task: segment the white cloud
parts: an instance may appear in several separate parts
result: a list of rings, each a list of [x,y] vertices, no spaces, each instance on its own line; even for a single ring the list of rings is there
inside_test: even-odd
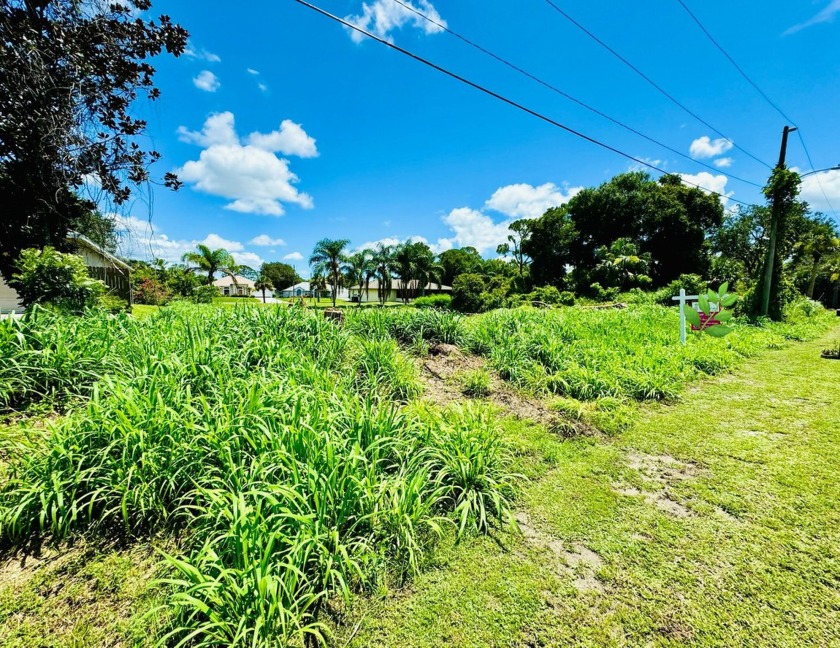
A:
[[[840,0],[831,0],[827,6],[810,19],[802,23],[793,26],[786,30],[782,35],[790,35],[812,26],[823,23],[832,21],[837,14],[840,13]]]
[[[213,63],[217,63],[221,61],[221,58],[217,55],[203,48],[197,48],[192,43],[188,43],[187,47],[184,52],[184,55],[190,58],[204,60]]]
[[[253,269],[257,269],[265,260],[257,254],[252,252],[233,252],[232,255],[237,264],[249,266]]]
[[[529,184],[520,183],[505,186],[496,190],[489,200],[485,202],[485,207],[502,213],[510,217],[523,218],[537,218],[543,215],[547,209],[564,204],[581,191],[582,187],[567,189],[565,193],[553,183],[548,183],[535,187]]]
[[[162,232],[151,222],[131,216],[115,216],[116,230],[119,241],[118,248],[121,256],[148,260],[155,258],[161,258],[170,263],[179,263],[184,253],[194,251],[198,244],[204,244],[212,249],[223,248],[232,254],[237,263],[249,265],[259,265],[264,261],[255,253],[246,250],[242,242],[226,239],[212,232],[200,240],[172,239]]]
[[[286,119],[281,122],[280,129],[265,134],[256,132],[250,134],[247,140],[247,144],[273,153],[279,152],[285,155],[293,155],[306,158],[314,157],[318,155],[316,140],[307,134],[300,125]]]
[[[709,158],[719,156],[733,148],[733,143],[725,138],[719,138],[712,141],[709,136],[702,136],[691,143],[689,151],[692,158]]]
[[[727,168],[731,167],[734,161],[732,157],[724,157],[718,159],[714,161],[714,165],[719,168]]]
[[[249,243],[253,245],[262,246],[285,246],[286,242],[280,238],[273,238],[266,234],[260,234],[252,239]]]
[[[230,199],[225,208],[237,212],[281,216],[284,212],[283,203],[297,204],[304,208],[312,208],[313,200],[308,194],[300,193],[293,185],[299,178],[289,170],[289,161],[275,156],[275,150],[291,155],[309,156],[316,155],[315,140],[308,136],[298,124],[285,120],[281,125],[281,129],[268,134],[252,133],[247,143],[241,144],[234,127],[234,116],[230,111],[209,116],[200,132],[191,131],[182,126],[177,130],[181,140],[204,147],[197,160],[187,162],[176,172],[180,179],[198,191]]]
[[[364,2],[361,15],[346,16],[345,20],[381,38],[391,41],[391,32],[407,25],[420,29],[426,34],[440,33],[444,28],[426,20],[421,16],[400,5],[392,0],[375,0],[370,4]],[[404,3],[441,25],[446,27],[446,22],[440,15],[434,6],[427,0],[404,0]],[[353,41],[358,43],[363,41],[365,37],[360,33],[354,30],[349,30],[350,36]]]
[[[373,250],[380,244],[384,246],[394,247],[401,244],[409,242],[419,242],[424,243],[429,246],[433,253],[438,254],[453,247],[451,240],[440,238],[437,243],[432,243],[424,237],[416,235],[401,239],[397,237],[387,237],[374,241],[368,241],[357,247],[354,251],[366,250],[364,249]]]
[[[268,92],[269,88],[267,84],[260,82],[257,87],[260,91],[265,92],[263,93]]]
[[[252,75],[258,75],[261,73],[260,72],[252,68],[246,68],[247,73],[251,74]]]
[[[840,209],[840,170],[831,170],[810,175],[802,179],[800,198],[808,202],[813,210],[828,212],[832,207]]]
[[[450,227],[455,235],[450,240],[460,247],[470,246],[474,247],[482,254],[495,250],[496,246],[505,241],[510,232],[508,227],[510,220],[498,223],[482,212],[466,207],[461,207],[453,210],[443,218],[444,223]]]
[[[723,203],[726,204],[727,200],[734,192],[726,192],[726,185],[728,181],[728,177],[724,175],[714,175],[706,171],[695,174],[678,174],[688,185],[698,187],[707,193],[716,193],[723,197]]]
[[[202,70],[193,80],[195,87],[207,92],[215,92],[220,86],[220,82],[214,73],[208,70]]]
[[[284,256],[282,260],[291,261],[300,261],[304,259],[303,255],[298,252],[294,252]]]

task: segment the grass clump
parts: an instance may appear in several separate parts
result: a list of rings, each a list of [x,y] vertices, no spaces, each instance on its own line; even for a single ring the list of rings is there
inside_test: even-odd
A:
[[[476,369],[463,372],[459,377],[462,393],[467,396],[473,398],[484,398],[490,395],[491,391],[491,378],[489,373],[484,369]]]
[[[92,316],[80,319],[35,316],[4,327],[3,344],[14,351],[13,369],[0,375],[0,386],[8,404],[75,395],[86,402],[39,434],[9,436],[0,442],[7,478],[0,490],[0,541],[20,546],[39,541],[58,542],[83,535],[137,539],[159,534],[177,538],[180,551],[169,552],[163,617],[172,620],[159,638],[168,645],[274,646],[323,643],[332,604],[388,579],[404,580],[420,570],[441,533],[481,533],[508,516],[513,476],[506,473],[507,454],[493,418],[477,407],[437,411],[399,405],[418,394],[417,370],[391,339],[361,338],[302,309],[260,308],[217,309],[211,306],[178,305],[137,320]],[[80,359],[84,372],[56,355]]]

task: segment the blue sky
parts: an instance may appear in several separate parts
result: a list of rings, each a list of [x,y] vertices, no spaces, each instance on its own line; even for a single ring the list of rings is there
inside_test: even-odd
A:
[[[229,248],[245,264],[286,259],[306,275],[306,259],[318,238],[350,238],[353,248],[377,241],[423,237],[437,251],[471,244],[490,256],[512,219],[537,216],[549,206],[568,200],[580,187],[596,185],[635,166],[631,161],[584,141],[461,84],[367,38],[356,38],[347,30],[291,0],[253,1],[222,11],[197,0],[157,0],[151,14],[167,13],[191,32],[189,53],[177,59],[162,56],[157,63],[161,100],[137,106],[149,122],[148,135],[163,157],[154,167],[156,176],[175,169],[186,185],[176,194],[158,186],[150,198],[137,199],[125,215],[123,254],[137,257],[155,255],[174,261],[197,242]],[[763,185],[769,170],[669,101],[556,12],[545,0],[402,0],[549,83],[642,132],[714,168],[710,170],[659,147],[587,111],[477,51],[390,0],[318,0],[317,5],[560,122],[705,187],[747,202],[761,200],[759,189],[725,176],[730,173]],[[685,0],[687,5],[762,90],[800,126],[816,169],[840,164],[840,0],[814,2]],[[769,164],[776,162],[783,119],[736,71],[675,0],[642,3],[553,1],[737,145]],[[840,209],[839,172],[818,176],[834,207]],[[814,175],[804,184],[804,196],[817,209],[829,211]],[[804,170],[809,166],[798,138],[791,137],[788,164]]]

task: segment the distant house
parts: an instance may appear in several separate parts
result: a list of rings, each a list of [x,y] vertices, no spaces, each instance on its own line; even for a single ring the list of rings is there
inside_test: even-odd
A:
[[[234,277],[227,275],[213,282],[213,285],[219,288],[224,296],[236,296],[247,297],[251,296],[255,289],[255,282],[247,278],[238,275]]]
[[[303,297],[314,297],[315,294],[309,281],[303,281],[275,293],[276,297],[289,299]],[[324,298],[330,298],[332,294],[331,288],[327,285],[326,289],[322,289],[318,290],[318,296]],[[338,294],[339,298],[346,298],[340,289]]]
[[[131,267],[125,262],[102,248],[86,237],[71,231],[68,235],[68,241],[74,249],[75,254],[82,257],[92,278],[103,281],[109,289],[109,293],[127,301],[130,305],[133,301],[130,280]],[[22,307],[17,293],[0,276],[0,312],[21,311]]]
[[[391,283],[390,289],[385,297],[385,302],[393,302],[402,301],[406,295],[406,288],[408,288],[410,299],[422,295],[447,294],[452,293],[452,287],[433,283],[429,283],[420,289],[414,285],[406,287],[400,279],[393,279]],[[348,294],[348,298],[352,301],[360,301],[363,303],[379,301],[379,281],[373,280],[360,291],[358,285],[349,287],[345,289]]]

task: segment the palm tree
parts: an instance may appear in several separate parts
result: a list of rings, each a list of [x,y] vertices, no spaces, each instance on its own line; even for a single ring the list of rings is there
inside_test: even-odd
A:
[[[270,280],[264,274],[260,274],[255,282],[255,289],[262,292],[263,303],[266,303],[266,295],[265,297],[266,290],[272,289],[272,284]]]
[[[362,304],[362,294],[375,272],[375,267],[372,260],[372,250],[365,249],[348,256],[344,268],[344,275],[347,282],[348,286],[358,286],[359,308]]]
[[[236,271],[243,269],[238,266],[229,252],[222,248],[212,250],[207,246],[203,244],[197,244],[197,251],[189,252],[185,253],[182,257],[182,261],[193,265],[190,270],[194,271],[199,270],[207,273],[207,284],[212,284],[216,272],[220,271],[235,277]]]
[[[320,297],[320,291],[326,289],[326,283],[325,279],[321,273],[315,272],[312,276],[310,280],[310,290],[315,293],[316,303],[319,303]]]
[[[443,270],[441,266],[435,262],[434,255],[428,245],[422,242],[407,242],[398,246],[394,254],[394,261],[396,270],[402,280],[403,290],[403,298],[406,303],[419,291],[425,291],[425,286],[435,280],[440,285],[439,279]]]
[[[313,271],[329,278],[332,288],[332,297],[333,307],[335,307],[340,280],[342,263],[346,260],[344,252],[349,243],[347,239],[332,240],[328,239],[323,239],[317,243],[309,260],[309,264],[313,267]]]
[[[378,243],[372,255],[373,275],[377,277],[378,281],[378,298],[380,305],[384,304],[391,289],[392,281],[392,274],[395,266],[394,257],[394,247]]]

